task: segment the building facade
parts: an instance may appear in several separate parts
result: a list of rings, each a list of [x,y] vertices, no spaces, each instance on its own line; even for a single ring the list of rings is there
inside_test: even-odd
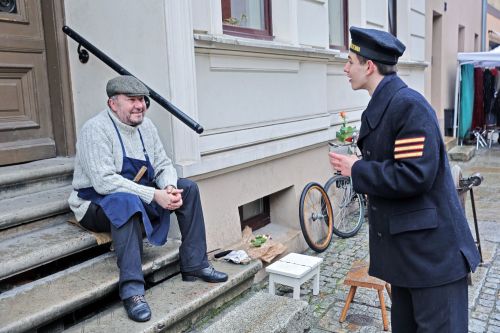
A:
[[[445,109],[448,117],[447,124],[450,128],[453,115],[457,59],[457,52],[477,52],[481,50],[481,20],[482,0],[449,1],[426,1],[426,36],[425,55],[426,62],[430,65],[426,71],[426,82],[425,95],[434,108],[443,131],[445,127]]]
[[[85,121],[106,107],[105,84],[116,73],[91,54],[86,64],[79,61],[76,43],[61,32],[62,25],[67,25],[202,125],[204,130],[200,136],[152,101],[148,114],[156,123],[168,154],[172,157],[180,176],[195,179],[200,187],[205,215],[209,250],[224,248],[240,241],[242,225],[264,226],[255,233],[269,233],[294,251],[302,251],[306,245],[301,235],[298,214],[298,203],[302,189],[310,181],[325,183],[332,173],[328,160],[328,141],[333,140],[341,121],[338,112],[345,111],[351,124],[359,126],[360,117],[370,98],[366,91],[353,91],[342,69],[347,59],[348,27],[352,25],[392,31],[408,48],[399,63],[399,74],[411,86],[426,95],[436,109],[439,119],[443,122],[443,110],[452,104],[456,52],[476,50],[480,29],[480,0],[465,0],[473,12],[454,2],[410,0],[153,0],[140,2],[125,0],[92,1],[88,0],[6,1],[14,5],[14,10],[0,12],[0,27],[4,33],[0,37],[0,95],[9,101],[0,108],[0,163],[9,164],[56,156],[74,156],[77,133]]]

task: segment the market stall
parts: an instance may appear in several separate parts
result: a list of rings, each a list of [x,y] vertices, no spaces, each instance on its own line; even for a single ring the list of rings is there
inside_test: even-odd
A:
[[[453,136],[458,138],[460,143],[463,142],[464,137],[469,134],[477,128],[481,128],[489,133],[491,138],[492,133],[499,130],[498,123],[500,120],[500,74],[497,68],[500,68],[500,49],[495,49],[489,52],[457,53],[457,61],[458,59],[455,93],[455,104],[453,120]]]

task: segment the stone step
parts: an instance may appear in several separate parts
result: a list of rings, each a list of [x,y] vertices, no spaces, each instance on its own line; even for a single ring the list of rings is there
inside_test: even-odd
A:
[[[51,189],[15,197],[1,200],[0,203],[0,229],[8,228],[17,225],[66,212],[70,209],[67,200],[72,190],[71,185],[68,185]]]
[[[445,136],[443,139],[444,142],[446,147],[446,150],[449,151],[454,147],[457,146],[457,138],[453,137]]]
[[[451,160],[456,161],[469,161],[475,154],[476,150],[475,146],[469,146],[464,145],[460,146],[456,146],[452,148],[448,151],[448,154]]]
[[[238,265],[220,262],[213,262],[215,268],[229,274],[228,282],[212,284],[201,281],[191,282],[183,282],[180,274],[163,282],[146,291],[146,298],[152,310],[152,317],[148,322],[142,323],[131,321],[128,317],[121,303],[117,303],[101,313],[65,331],[77,333],[86,332],[119,332],[123,333],[130,332],[180,332],[191,327],[196,320],[211,310],[219,307],[251,287],[255,273],[262,267],[261,261],[255,260],[246,265]]]
[[[12,333],[29,331],[62,317],[88,304],[93,303],[117,290],[119,274],[114,253],[109,252],[80,264],[44,278],[0,294],[0,333]],[[173,272],[178,271],[178,250],[180,242],[176,240],[169,240],[166,245],[159,247],[153,246],[146,242],[144,243],[143,270],[146,275],[171,267]]]
[[[45,264],[95,246],[97,245],[95,238],[92,234],[66,221],[73,215],[69,213],[45,219],[44,223],[40,223],[38,228],[31,228],[29,224],[19,227],[16,233],[12,233],[7,237],[0,238],[0,280],[4,279],[27,270],[29,270]]]
[[[4,167],[0,167],[0,200],[11,198],[53,188],[71,184],[74,165],[74,158],[59,157],[57,158],[48,159],[28,163],[9,166]]]
[[[205,333],[236,332],[261,333],[301,333],[309,331],[311,328],[312,315],[307,302],[286,297],[273,295],[265,292],[258,292],[251,296],[242,303],[230,309],[227,313],[221,313],[211,320],[214,322],[200,332]]]

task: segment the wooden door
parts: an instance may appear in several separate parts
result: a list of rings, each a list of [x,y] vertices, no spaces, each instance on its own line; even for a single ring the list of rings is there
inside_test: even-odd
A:
[[[53,135],[45,43],[40,4],[39,0],[0,0],[0,165],[5,165],[53,157],[57,154]]]

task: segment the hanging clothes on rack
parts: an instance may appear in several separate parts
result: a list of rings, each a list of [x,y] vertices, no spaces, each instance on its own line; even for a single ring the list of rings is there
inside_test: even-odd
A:
[[[458,135],[460,139],[464,139],[470,130],[472,122],[472,115],[474,99],[474,65],[470,64],[462,64],[461,67],[461,76],[462,80],[461,87],[460,111],[459,127],[459,131]]]
[[[473,113],[472,128],[480,127],[484,126],[485,115],[484,102],[484,87],[483,82],[484,84],[483,68],[477,66],[474,70],[474,102]]]
[[[485,116],[485,120],[486,126],[492,122],[493,118],[492,114],[489,112],[492,110],[495,94],[495,79],[494,72],[487,67],[484,72],[484,96]]]

